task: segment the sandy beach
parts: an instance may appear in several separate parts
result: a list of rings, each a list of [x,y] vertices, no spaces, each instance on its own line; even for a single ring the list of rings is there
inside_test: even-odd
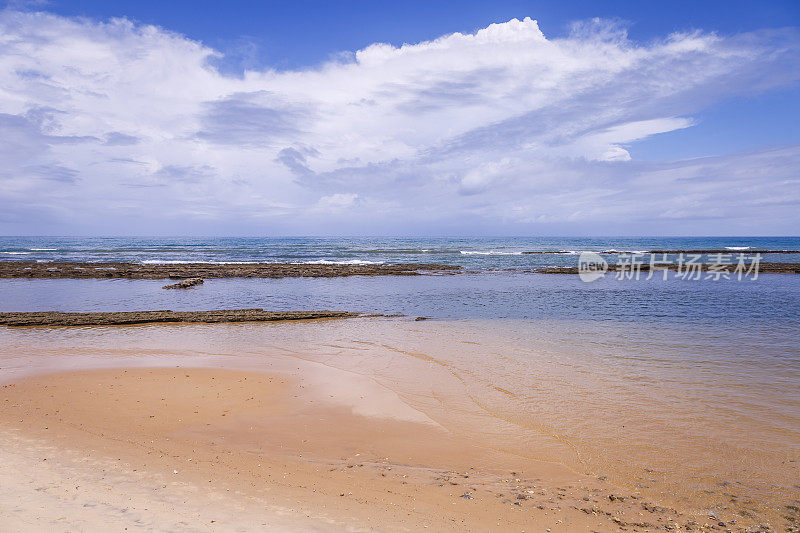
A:
[[[772,531],[775,523],[793,527],[793,502],[780,495],[777,508],[765,500],[742,498],[741,487],[715,481],[721,474],[684,494],[674,493],[675,483],[652,470],[646,483],[637,470],[613,468],[614,462],[635,460],[638,445],[631,436],[598,452],[573,437],[548,429],[519,433],[511,410],[504,415],[492,398],[515,394],[496,384],[490,397],[469,385],[469,373],[443,358],[452,351],[428,337],[420,337],[425,353],[409,346],[400,351],[391,346],[421,335],[463,335],[441,324],[404,319],[356,318],[352,319],[258,324],[159,325],[67,328],[8,328],[2,333],[3,359],[0,401],[0,480],[6,489],[0,503],[0,518],[15,531],[93,531],[111,523],[114,529],[231,531],[256,529],[342,531],[544,531],[691,530]],[[599,445],[608,431],[601,423],[593,433]],[[560,416],[571,416],[568,397],[562,397]],[[690,442],[679,457],[702,453]],[[669,434],[650,431],[650,439],[669,439]],[[589,406],[584,418],[605,416]],[[784,483],[777,469],[768,480]]]
[[[3,521],[18,530],[35,530],[41,526],[90,529],[102,523],[133,528],[234,530],[259,525],[288,530],[472,530],[609,529],[615,520],[644,522],[637,504],[614,504],[605,492],[561,466],[532,462],[476,446],[448,431],[385,392],[364,385],[358,395],[340,401],[305,390],[310,384],[296,376],[193,368],[72,371],[35,377],[2,386],[3,487],[16,487],[3,498]],[[664,512],[646,518],[667,524],[673,519]],[[370,409],[366,416],[353,412],[363,403]]]

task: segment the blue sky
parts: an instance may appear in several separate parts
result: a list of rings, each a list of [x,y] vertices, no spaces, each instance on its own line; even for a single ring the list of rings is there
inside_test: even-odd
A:
[[[0,14],[0,80],[0,133],[15,140],[0,155],[0,233],[140,234],[144,233],[261,234],[799,234],[800,92],[800,2],[460,2],[456,9],[451,2],[107,2],[74,0],[69,2],[9,3]]]
[[[152,2],[137,0],[73,0],[65,1],[53,0],[43,5],[46,10],[66,16],[82,16],[103,19],[123,16],[148,24],[155,24],[204,42],[218,49],[235,53],[239,42],[256,43],[256,64],[285,68],[296,68],[321,63],[337,52],[358,50],[376,42],[386,42],[397,46],[432,39],[453,32],[471,33],[492,23],[529,16],[537,20],[543,32],[552,37],[565,36],[572,21],[597,17],[629,21],[628,32],[633,40],[651,40],[673,32],[697,29],[727,33],[744,32],[766,28],[777,28],[800,23],[800,3],[794,0],[757,2],[736,0],[714,1],[678,0],[645,2],[639,1],[590,0],[574,1],[464,1],[406,0],[402,2],[371,0],[334,2],[325,0],[265,1],[174,0],[167,2]]]

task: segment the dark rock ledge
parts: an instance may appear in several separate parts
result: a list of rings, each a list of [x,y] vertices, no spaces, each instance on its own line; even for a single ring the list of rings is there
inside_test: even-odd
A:
[[[760,262],[758,266],[758,273],[800,274],[800,263],[788,263]],[[551,267],[537,267],[516,271],[521,272],[555,274],[578,274],[580,269],[576,266],[555,266]],[[608,264],[607,272],[620,272],[618,271],[631,272],[631,265]],[[714,266],[720,271],[724,271],[730,275],[736,275],[736,263],[718,266]],[[657,265],[652,269],[657,272],[665,270],[677,271],[679,268],[678,264],[667,264]],[[710,272],[712,263],[700,263],[695,265],[702,272]],[[650,271],[650,264],[642,264],[638,266],[638,270],[646,273]],[[682,271],[690,270],[692,269],[685,264],[681,267]],[[749,262],[745,264],[745,272],[752,266]]]
[[[359,317],[357,313],[338,311],[266,311],[262,309],[235,309],[229,310],[195,311],[171,311],[167,310],[149,311],[73,313],[51,311],[45,312],[14,312],[0,313],[0,325],[11,326],[56,326],[129,325],[155,323],[205,323],[275,321]]]
[[[414,275],[426,273],[452,273],[461,270],[458,266],[435,264],[310,264],[276,263],[226,264],[193,263],[176,265],[172,264],[101,263],[85,262],[49,262],[41,263],[26,261],[0,261],[0,278],[114,278],[137,279],[236,278],[330,277],[335,277],[359,275],[371,276],[382,275]]]

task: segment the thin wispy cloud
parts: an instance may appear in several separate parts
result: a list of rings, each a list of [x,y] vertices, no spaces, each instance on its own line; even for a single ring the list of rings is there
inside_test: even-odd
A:
[[[648,43],[632,42],[618,23],[600,20],[578,23],[566,37],[549,40],[528,17],[401,47],[378,43],[307,70],[247,70],[240,77],[218,71],[219,52],[164,28],[138,25],[125,19],[101,21],[10,10],[0,12],[0,180],[1,230],[16,233],[38,215],[43,220],[34,232],[80,231],[106,220],[103,232],[177,232],[292,233],[468,231],[478,226],[517,233],[526,228],[617,228],[623,224],[665,232],[742,232],[752,220],[761,220],[764,233],[789,232],[797,223],[800,146],[686,161],[636,161],[629,145],[650,136],[695,127],[695,114],[720,101],[795,84],[800,76],[800,34],[793,28],[727,36],[701,32],[669,35]]]

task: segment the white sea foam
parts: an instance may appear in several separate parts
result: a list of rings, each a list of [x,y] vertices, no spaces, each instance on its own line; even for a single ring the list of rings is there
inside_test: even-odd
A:
[[[585,252],[587,250],[536,250],[532,251],[527,251],[523,253],[533,255],[540,254],[553,254],[574,255],[578,255]],[[596,253],[601,253],[596,251],[590,251]]]
[[[651,252],[647,250],[626,250],[608,249],[598,253],[605,254],[646,254]]]
[[[29,248],[29,250],[34,251],[55,251],[58,249],[56,248]]]
[[[140,262],[143,264],[181,264],[200,263],[200,261],[173,260],[144,260]]]
[[[28,255],[31,253],[29,252],[9,251],[4,251],[3,254],[14,255]]]
[[[142,260],[142,264],[156,265],[200,264],[225,265],[250,264],[277,263],[273,260],[263,261],[201,261],[197,260],[193,261],[187,260]],[[292,262],[291,264],[320,264],[343,265],[359,265],[384,264],[384,261],[370,261],[357,259],[336,261],[332,260],[320,259],[321,260],[299,261]]]
[[[296,263],[294,264],[320,264],[343,265],[359,265],[384,264],[384,261],[373,261],[354,259],[351,260],[337,261],[322,259],[318,260],[315,260]]]
[[[465,251],[463,250],[459,252],[464,255],[522,255],[522,251]]]
[[[725,249],[730,250],[747,250],[751,248],[752,247],[746,246],[726,246]]]
[[[159,260],[156,259],[152,260],[144,260],[140,262],[143,264],[148,264],[157,265],[161,264],[165,265],[174,264],[221,264],[219,265],[228,264],[257,264],[260,262],[254,261],[211,261],[189,260]]]

